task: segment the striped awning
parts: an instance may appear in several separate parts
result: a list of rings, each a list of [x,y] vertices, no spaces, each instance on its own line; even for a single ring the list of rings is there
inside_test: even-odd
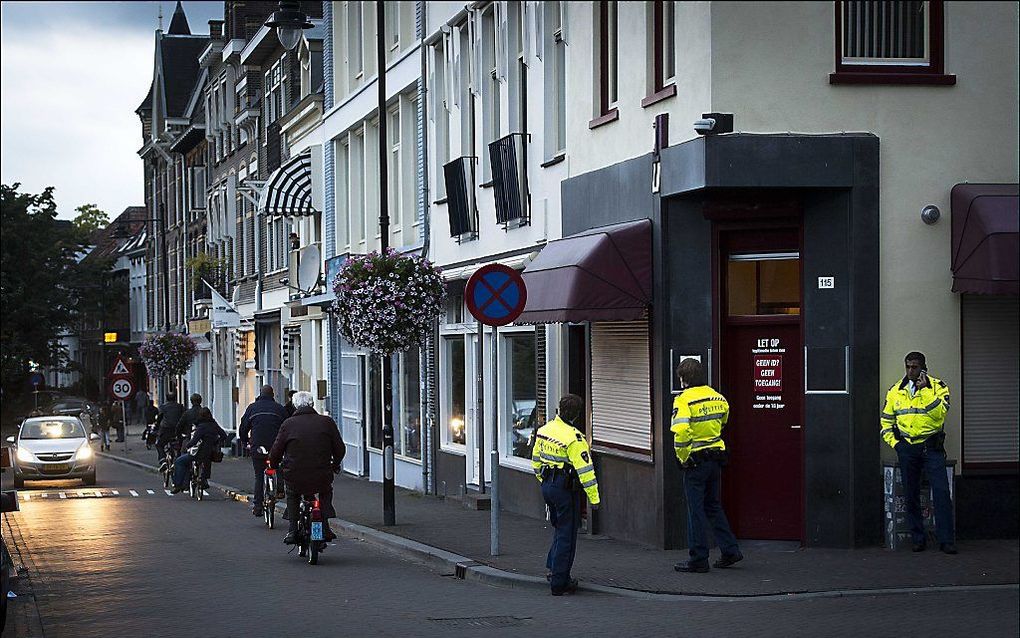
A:
[[[269,216],[309,216],[317,212],[312,203],[312,161],[310,152],[306,152],[288,160],[274,172],[264,186],[263,198],[265,214]]]

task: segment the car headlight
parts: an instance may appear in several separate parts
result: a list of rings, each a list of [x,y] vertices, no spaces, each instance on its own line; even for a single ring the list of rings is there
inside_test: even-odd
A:
[[[81,461],[85,461],[90,460],[93,456],[93,452],[91,447],[86,443],[81,446],[78,451],[76,455],[76,460]]]
[[[22,462],[28,463],[35,462],[36,460],[35,456],[30,452],[26,449],[19,447],[16,455],[18,460]]]

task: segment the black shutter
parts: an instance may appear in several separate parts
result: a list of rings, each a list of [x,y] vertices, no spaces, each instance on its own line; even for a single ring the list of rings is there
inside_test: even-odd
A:
[[[472,157],[460,157],[443,166],[444,178],[447,190],[450,231],[452,237],[460,237],[466,235],[477,236],[478,230],[478,217],[474,197],[474,169]]]
[[[493,188],[497,223],[507,225],[516,220],[522,225],[528,222],[527,199],[527,183],[524,158],[523,133],[513,133],[489,144],[489,154],[493,180]]]

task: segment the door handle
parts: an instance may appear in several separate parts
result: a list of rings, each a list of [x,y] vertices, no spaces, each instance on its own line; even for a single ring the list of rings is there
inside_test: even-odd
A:
[[[799,425],[791,425],[790,428],[793,429],[801,429],[802,427],[802,426],[798,424]]]

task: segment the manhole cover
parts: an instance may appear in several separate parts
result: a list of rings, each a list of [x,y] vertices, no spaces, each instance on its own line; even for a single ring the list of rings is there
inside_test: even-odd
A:
[[[525,625],[532,618],[528,617],[498,616],[488,616],[484,617],[446,618],[429,618],[430,621],[447,627],[473,627],[484,628],[513,627]]]

